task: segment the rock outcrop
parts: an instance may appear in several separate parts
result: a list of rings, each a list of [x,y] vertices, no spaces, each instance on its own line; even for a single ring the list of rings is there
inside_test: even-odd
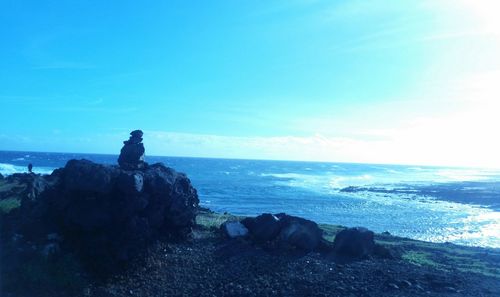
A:
[[[24,204],[25,203],[36,200],[39,195],[48,187],[54,182],[49,176],[44,176],[39,174],[29,173],[15,173],[6,177],[7,183],[14,184],[20,186],[22,190],[17,194],[24,200]]]
[[[47,234],[56,234],[62,238],[61,245],[80,256],[85,263],[99,270],[127,262],[143,250],[148,243],[163,236],[174,238],[182,238],[188,235],[195,223],[196,210],[199,202],[197,193],[187,176],[159,163],[148,166],[142,170],[125,170],[117,166],[97,164],[87,160],[70,160],[65,167],[57,170],[49,177],[52,182],[40,192],[36,192],[35,199],[23,200],[21,206],[13,216],[17,217],[18,222],[12,226],[14,234],[22,234],[25,239],[31,242],[41,242],[47,238]],[[44,179],[38,175],[37,179]]]

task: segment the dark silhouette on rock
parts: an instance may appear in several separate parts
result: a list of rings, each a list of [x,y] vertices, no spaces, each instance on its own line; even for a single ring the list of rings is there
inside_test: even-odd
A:
[[[30,176],[36,176],[39,184],[45,186],[31,199],[23,199],[20,208],[12,213],[15,223],[10,224],[11,234],[22,234],[25,240],[44,246],[48,234],[57,234],[62,238],[61,246],[80,257],[85,265],[93,271],[103,273],[110,272],[114,268],[126,263],[140,253],[149,243],[161,238],[180,239],[185,238],[190,232],[195,223],[195,217],[199,201],[197,193],[187,176],[159,163],[149,166],[143,170],[131,171],[115,166],[98,164],[87,160],[70,160],[65,167],[57,170],[50,176],[43,176],[26,174],[21,178],[26,179]]]
[[[130,133],[130,140],[124,141],[124,145],[121,150],[118,162],[121,168],[127,170],[136,170],[145,168],[148,164],[144,162],[145,156],[145,149],[142,143],[143,137],[142,139],[143,133],[141,130],[135,130]]]
[[[354,228],[350,228],[340,231],[336,236],[334,242],[334,251],[337,255],[344,256],[351,258],[360,258],[358,259],[366,258],[373,254],[375,249],[374,232],[362,227],[358,227]]]
[[[32,163],[29,163],[28,166],[28,172],[31,173],[32,173],[33,166]]]

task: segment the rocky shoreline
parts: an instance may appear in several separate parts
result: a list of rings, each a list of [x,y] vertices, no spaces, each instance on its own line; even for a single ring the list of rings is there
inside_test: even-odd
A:
[[[0,178],[0,260],[0,292],[2,296],[273,296],[500,296],[500,250],[431,243],[396,237],[389,234],[374,234],[370,230],[320,224],[285,214],[265,214],[251,219],[216,213],[198,206],[197,194],[186,176],[160,164],[152,165],[141,163],[141,168],[123,170],[116,166],[104,166],[83,160],[74,160],[50,176],[31,174],[14,175]],[[96,273],[96,269],[101,272],[107,267],[114,267],[105,273]]]
[[[200,226],[196,230],[192,240],[183,243],[173,244],[160,243],[151,248],[145,261],[136,264],[134,268],[102,285],[93,288],[93,292],[102,296],[153,296],[157,295],[172,296],[496,296],[500,291],[498,278],[464,272],[453,269],[443,270],[431,266],[412,263],[403,259],[369,259],[345,263],[340,263],[320,253],[301,253],[293,249],[284,251],[271,245],[257,246],[246,241],[236,240],[229,241],[222,239],[216,230]]]
[[[197,225],[188,241],[176,243],[159,242],[149,249],[145,258],[133,264],[132,268],[102,284],[89,288],[89,296],[182,296],[497,296],[500,292],[500,274],[498,260],[500,256],[500,251],[422,242],[380,234],[376,236],[377,242],[392,246],[403,255],[433,252],[440,254],[435,263],[417,263],[417,259],[411,259],[399,256],[392,259],[384,259],[372,257],[364,260],[341,262],[331,255],[326,255],[320,252],[304,252],[293,248],[283,249],[272,243],[262,245],[246,239],[227,239],[218,227],[223,222],[239,218],[226,214],[218,214],[202,208],[197,218]],[[478,257],[490,264],[496,273],[491,275],[485,271],[473,273],[448,261],[458,254],[463,254],[462,262],[472,261]],[[333,242],[333,235],[344,227],[324,226],[328,228],[323,236]],[[492,253],[487,256],[481,256],[475,253]]]

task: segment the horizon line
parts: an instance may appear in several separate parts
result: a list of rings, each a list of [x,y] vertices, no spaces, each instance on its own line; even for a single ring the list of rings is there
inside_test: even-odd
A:
[[[145,155],[147,161],[148,156],[151,157],[182,158],[197,159],[210,159],[229,160],[250,161],[285,162],[310,163],[346,164],[372,165],[395,166],[422,167],[458,168],[463,169],[477,169],[500,170],[500,168],[475,166],[451,165],[440,165],[418,164],[385,163],[371,162],[359,162],[337,161],[300,160],[280,159],[269,159],[247,158],[218,157],[200,156],[166,155],[158,155],[154,154],[150,155]],[[109,153],[83,152],[67,152],[61,151],[57,152],[53,151],[32,151],[20,150],[0,149],[0,152],[36,153],[61,154],[65,154],[86,155],[84,154],[93,155],[119,156],[119,153],[115,154]]]

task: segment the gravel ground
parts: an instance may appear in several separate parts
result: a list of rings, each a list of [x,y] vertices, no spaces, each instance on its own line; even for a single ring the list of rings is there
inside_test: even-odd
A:
[[[373,259],[347,263],[340,263],[329,256],[316,253],[302,254],[293,250],[278,250],[271,246],[258,246],[246,241],[225,239],[214,229],[200,227],[195,230],[191,239],[185,242],[170,244],[159,242],[151,247],[142,261],[133,264],[127,272],[114,277],[103,284],[90,287],[85,292],[85,296],[326,296],[500,296],[500,279],[477,274],[454,271],[444,271],[429,267],[415,265],[402,260]]]

